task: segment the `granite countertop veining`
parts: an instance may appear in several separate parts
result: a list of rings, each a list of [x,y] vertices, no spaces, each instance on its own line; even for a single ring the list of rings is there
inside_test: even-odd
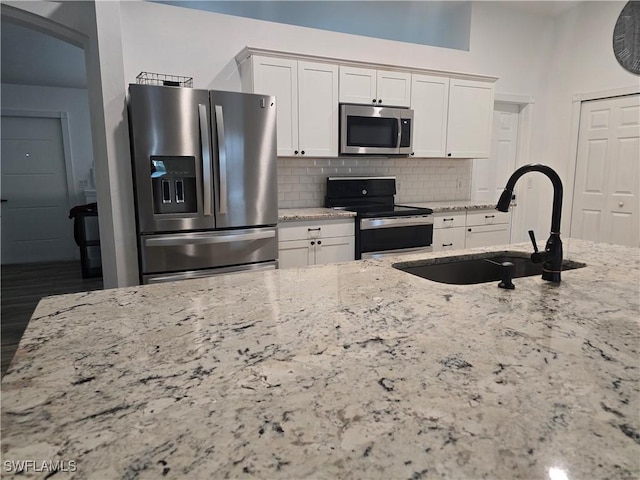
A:
[[[300,208],[280,209],[278,213],[278,218],[279,222],[307,220],[330,220],[344,218],[352,218],[356,216],[356,212],[319,207],[314,207],[312,208]]]
[[[312,207],[308,208],[295,208],[279,209],[279,222],[306,220],[321,220],[341,218],[347,218],[356,216],[356,212],[319,207]],[[399,202],[402,204],[413,206],[430,208],[436,213],[458,211],[475,210],[494,209],[496,205],[481,202],[474,202],[470,200],[458,200],[454,201],[414,202]]]
[[[305,268],[246,273],[171,283],[49,297],[39,303],[2,385],[2,471],[9,476],[7,463],[20,460],[76,462],[73,474],[58,472],[55,478],[175,478],[454,479],[639,478],[640,466],[639,250],[565,238],[565,257],[587,263],[588,267],[564,272],[561,285],[543,282],[539,276],[515,279],[516,290],[500,290],[495,283],[461,286],[434,283],[392,268],[393,259],[360,261]],[[402,262],[465,253],[460,251],[404,256]],[[19,478],[45,478],[31,468]],[[508,247],[528,252],[527,244]]]
[[[413,206],[431,208],[434,213],[438,213],[458,211],[477,210],[495,209],[497,203],[477,202],[469,200],[458,200],[456,201],[438,201],[414,203],[408,202],[408,204]]]

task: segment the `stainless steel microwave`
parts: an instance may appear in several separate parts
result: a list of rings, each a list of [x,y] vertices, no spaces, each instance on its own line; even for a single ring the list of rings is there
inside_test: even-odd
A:
[[[340,154],[391,155],[408,155],[412,153],[413,110],[405,108],[344,104],[340,104]]]

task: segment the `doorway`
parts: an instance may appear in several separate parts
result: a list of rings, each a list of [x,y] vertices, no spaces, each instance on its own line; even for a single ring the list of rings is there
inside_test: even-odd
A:
[[[640,154],[640,94],[585,101],[581,103],[571,228],[571,237],[595,241],[636,247],[640,246],[639,198]]]
[[[73,220],[68,218],[70,208],[82,201],[82,182],[92,162],[93,153],[83,49],[25,26],[24,22],[12,23],[11,11],[2,7],[2,69],[3,93],[1,163],[0,169],[2,202],[0,224],[2,274],[1,311],[2,375],[6,371],[39,300],[45,296],[93,290],[102,288],[102,278],[83,279],[78,250],[73,237]],[[81,72],[74,71],[81,65]]]
[[[1,153],[0,162],[2,203],[0,219],[1,239],[1,265],[27,263],[65,261],[78,259],[78,251],[73,239],[71,222],[67,217],[71,206],[69,200],[69,182],[63,144],[62,126],[59,118],[24,116],[2,116],[1,131]]]

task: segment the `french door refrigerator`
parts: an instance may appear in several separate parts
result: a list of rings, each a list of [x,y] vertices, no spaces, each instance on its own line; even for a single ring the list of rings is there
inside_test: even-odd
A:
[[[276,120],[275,97],[262,95],[192,89],[179,87],[131,84],[129,88],[129,116],[136,208],[140,277],[141,283],[153,283],[246,270],[275,268],[278,254],[276,229],[277,209]]]

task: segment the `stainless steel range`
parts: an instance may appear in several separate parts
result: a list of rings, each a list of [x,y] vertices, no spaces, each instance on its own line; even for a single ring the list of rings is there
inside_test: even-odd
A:
[[[377,258],[385,256],[432,251],[433,225],[432,209],[395,204],[396,182],[395,177],[328,177],[325,207],[348,210],[357,212],[356,221],[356,259]]]

